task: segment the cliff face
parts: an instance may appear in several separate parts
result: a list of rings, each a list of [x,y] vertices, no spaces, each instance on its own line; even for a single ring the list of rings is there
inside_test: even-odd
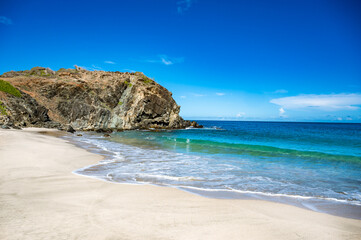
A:
[[[12,72],[4,73],[0,78],[10,83],[21,91],[21,97],[16,97],[6,93],[0,93],[0,99],[5,107],[7,114],[2,114],[0,124],[6,122],[19,127],[33,125],[43,125],[47,127],[56,127],[58,122],[61,126],[70,125],[77,130],[120,130],[153,128],[157,129],[162,128],[172,129],[188,127],[193,124],[179,117],[180,108],[172,97],[172,93],[141,73],[131,73],[96,71],[88,71],[80,68],[72,69],[61,69],[56,72],[49,69],[38,67],[28,71]],[[197,126],[194,122],[193,126]]]

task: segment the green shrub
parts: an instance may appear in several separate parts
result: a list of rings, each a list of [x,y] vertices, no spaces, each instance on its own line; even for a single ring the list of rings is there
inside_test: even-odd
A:
[[[10,83],[0,79],[0,91],[8,93],[16,97],[21,97],[21,95],[20,91],[10,84]]]
[[[124,103],[120,101],[119,100],[118,105],[122,105]]]
[[[123,82],[130,87],[133,85],[127,81]]]
[[[8,115],[6,109],[6,108],[0,100],[0,114],[3,115]]]
[[[50,74],[45,72],[45,70],[41,70],[40,72],[40,76],[52,76]]]
[[[151,84],[154,80],[155,79],[151,79],[147,77],[146,77],[144,74],[142,78],[144,83],[147,84]]]

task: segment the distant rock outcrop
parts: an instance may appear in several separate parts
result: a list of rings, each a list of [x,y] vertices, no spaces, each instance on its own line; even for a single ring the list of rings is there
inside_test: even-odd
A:
[[[179,115],[180,108],[173,99],[171,92],[140,72],[132,73],[124,72],[88,71],[79,67],[75,69],[61,69],[56,72],[48,68],[36,67],[30,70],[4,73],[0,77],[3,81],[9,83],[20,91],[20,95],[15,95],[0,89],[0,125],[5,125],[19,127],[29,126],[56,127],[66,130],[70,126],[75,130],[102,130],[102,131],[152,128],[157,129],[177,129],[191,126],[200,127],[197,123],[183,120]]]

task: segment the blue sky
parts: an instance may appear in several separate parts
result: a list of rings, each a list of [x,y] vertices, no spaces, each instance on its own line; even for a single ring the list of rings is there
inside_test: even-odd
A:
[[[68,68],[78,65],[91,70],[126,71],[141,71],[170,90],[181,109],[181,115],[187,119],[267,120],[280,121],[328,121],[361,122],[361,1],[339,0],[281,0],[235,0],[229,1],[181,0],[59,1],[46,1],[6,0],[0,2],[0,72],[29,69],[35,66],[49,67],[55,70],[63,67]]]

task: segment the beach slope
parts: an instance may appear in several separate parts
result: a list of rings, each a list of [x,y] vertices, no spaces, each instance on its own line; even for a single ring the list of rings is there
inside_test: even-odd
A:
[[[333,216],[278,203],[253,200],[229,200],[211,199],[187,193],[173,188],[139,185],[114,184],[72,174],[73,170],[98,162],[102,157],[76,147],[62,139],[38,133],[40,131],[57,131],[41,129],[28,129],[24,130],[0,130],[0,239],[148,239],[228,239],[361,239],[361,221]]]

